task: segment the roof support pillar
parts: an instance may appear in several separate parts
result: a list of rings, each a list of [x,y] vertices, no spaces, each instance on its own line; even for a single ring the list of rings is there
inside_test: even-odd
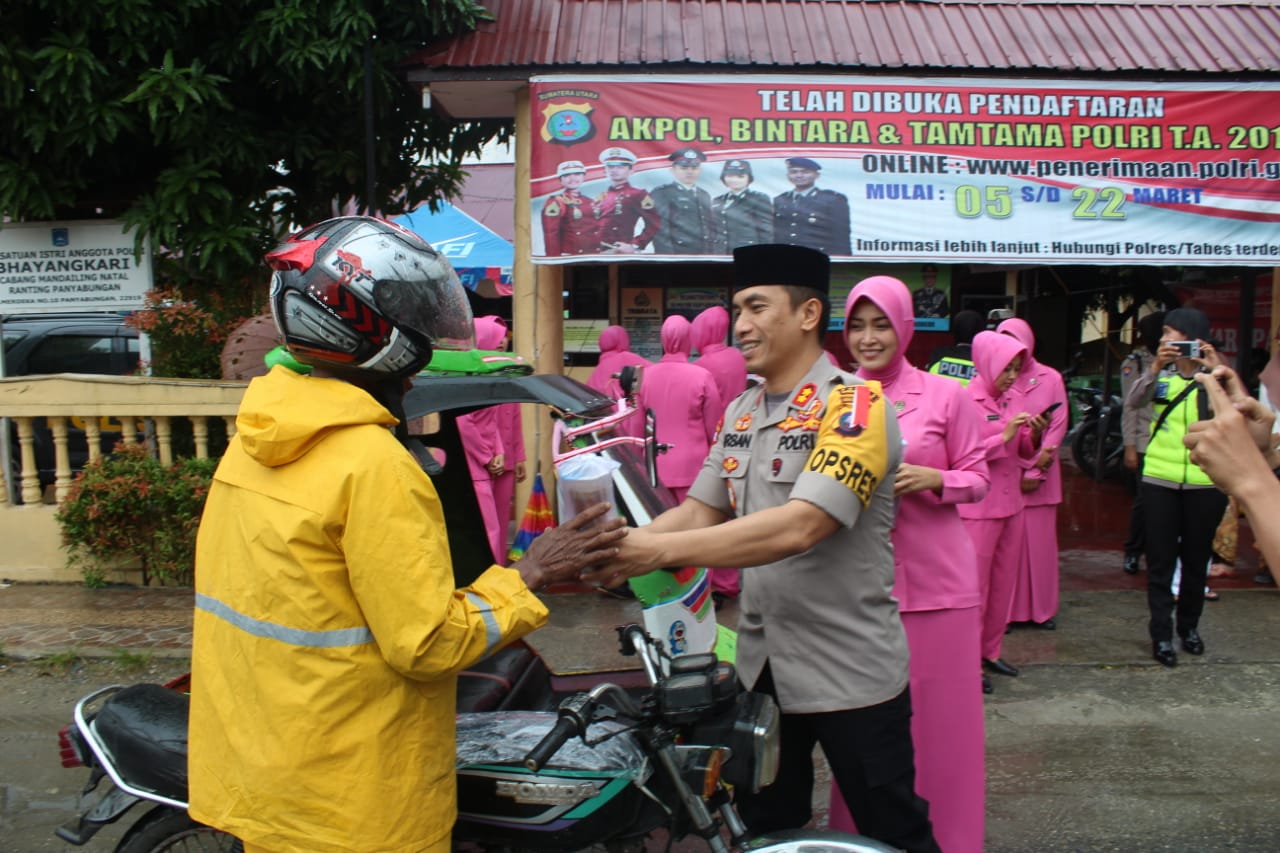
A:
[[[540,373],[563,373],[563,270],[560,266],[534,265],[532,259],[530,177],[531,125],[529,90],[526,85],[516,93],[515,127],[516,131],[515,207],[514,216],[515,234],[513,268],[513,298],[514,348]],[[521,407],[529,477],[517,486],[516,501],[517,521],[527,504],[534,472],[542,471],[554,507],[554,472],[551,457],[551,420],[547,407],[526,405]]]

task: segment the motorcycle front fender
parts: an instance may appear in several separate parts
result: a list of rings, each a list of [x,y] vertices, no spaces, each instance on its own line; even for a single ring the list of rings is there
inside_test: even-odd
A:
[[[55,830],[55,836],[76,846],[83,846],[106,825],[114,822],[142,799],[113,785],[89,810],[82,813],[76,818],[63,824]]]

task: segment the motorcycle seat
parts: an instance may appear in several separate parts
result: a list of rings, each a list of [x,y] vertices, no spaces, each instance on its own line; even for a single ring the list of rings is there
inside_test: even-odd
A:
[[[109,753],[120,776],[132,785],[183,801],[187,799],[187,764],[189,695],[156,684],[143,684],[127,686],[107,699],[92,721],[92,727]]]
[[[517,642],[497,651],[459,674],[456,707],[458,713],[516,709],[529,710],[548,709],[554,706],[549,672],[541,659],[525,643]]]

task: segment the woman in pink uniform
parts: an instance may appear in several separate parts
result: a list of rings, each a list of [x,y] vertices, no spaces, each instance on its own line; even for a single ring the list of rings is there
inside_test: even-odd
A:
[[[669,488],[678,500],[682,500],[702,467],[724,409],[713,376],[704,368],[689,362],[691,323],[682,316],[672,315],[663,322],[661,333],[664,354],[657,364],[646,368],[639,392],[640,409],[653,409],[655,414],[657,442],[671,446],[656,458],[660,481]]]
[[[1034,357],[1035,337],[1030,325],[1019,317],[1001,322],[995,331],[1011,336],[1025,346],[1027,354],[1012,390],[1022,399],[1017,407],[1030,413],[1041,414],[1057,403],[1057,407],[1048,417],[1039,454],[1022,471],[1024,546],[1016,581],[1009,622],[1031,622],[1049,631],[1056,628],[1055,616],[1059,605],[1059,565],[1057,527],[1057,507],[1062,501],[1062,485],[1058,451],[1068,428],[1069,412],[1064,380],[1058,371],[1040,363]]]
[[[693,319],[691,335],[693,347],[698,353],[696,365],[704,367],[712,374],[722,403],[725,407],[745,390],[747,378],[744,355],[736,348],[725,344],[731,317],[723,306],[711,306],[700,313]],[[721,597],[733,598],[741,593],[739,568],[709,568],[713,593]]]
[[[652,364],[649,360],[630,350],[629,334],[622,326],[610,325],[601,330],[598,340],[599,360],[586,383],[589,387],[615,400],[621,398],[623,393],[616,376],[625,366],[641,366],[647,368]],[[643,417],[633,415],[617,430],[621,433],[642,437],[644,430]]]
[[[878,275],[858,283],[846,301],[846,339],[861,378],[879,381],[898,416],[904,444],[904,461],[896,473],[895,492],[900,498],[892,539],[895,553],[895,592],[911,652],[910,683],[917,792],[930,803],[930,816],[939,846],[949,853],[978,853],[983,848],[985,785],[984,734],[982,698],[972,678],[972,662],[979,653],[981,596],[973,546],[956,505],[982,499],[989,485],[981,421],[962,384],[919,370],[904,359],[915,328],[911,291],[898,279]],[[847,808],[833,784],[830,824],[833,829],[854,830]]]
[[[459,417],[457,423],[478,503],[495,563],[506,566],[507,542],[515,483],[524,479],[525,452],[521,425],[519,404],[511,403],[487,407]],[[498,316],[481,316],[475,320],[476,344],[478,349],[493,350],[505,349],[507,326]]]
[[[696,363],[709,371],[715,380],[722,403],[726,406],[746,389],[747,373],[744,356],[737,348],[726,345],[730,321],[730,314],[723,306],[713,306],[699,313],[692,322],[691,344],[698,355]]]
[[[1011,389],[1028,354],[1025,346],[1010,336],[984,331],[974,337],[972,348],[978,374],[966,387],[981,416],[991,485],[983,501],[959,506],[959,511],[974,543],[983,595],[981,662],[984,670],[1016,678],[1019,671],[1001,658],[1002,640],[1008,623],[1017,570],[1021,560],[1023,529],[1020,517],[1024,502],[1021,487],[1023,465],[1036,460],[1045,419],[1018,409],[1018,397]],[[989,693],[992,688],[984,675],[983,689]]]

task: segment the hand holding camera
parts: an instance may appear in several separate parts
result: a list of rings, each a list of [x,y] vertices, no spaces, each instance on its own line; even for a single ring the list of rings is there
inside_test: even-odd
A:
[[[1208,342],[1201,340],[1161,340],[1153,370],[1157,372],[1169,364],[1180,359],[1187,359],[1199,363],[1200,367],[1212,369],[1218,366],[1221,362],[1214,347]]]

